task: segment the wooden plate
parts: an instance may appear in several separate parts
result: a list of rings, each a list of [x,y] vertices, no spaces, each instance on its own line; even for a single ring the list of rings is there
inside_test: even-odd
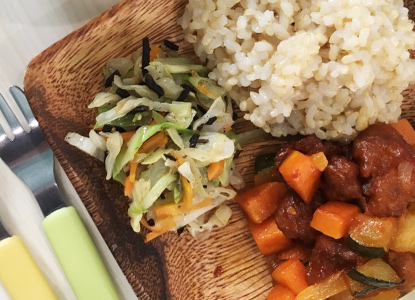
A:
[[[178,42],[181,47],[181,52],[193,55],[190,46],[184,43],[181,30],[176,21],[182,14],[187,0],[125,0],[47,49],[32,60],[28,67],[24,82],[25,91],[34,112],[56,155],[138,297],[144,299],[264,299],[272,285],[271,278],[264,259],[257,249],[248,229],[243,215],[235,203],[231,204],[234,213],[229,225],[223,229],[213,231],[209,239],[197,242],[187,232],[181,235],[171,232],[145,245],[143,236],[132,232],[127,214],[128,199],[122,196],[122,187],[114,181],[106,181],[104,164],[75,149],[63,140],[67,132],[72,130],[87,136],[90,125],[94,123],[95,112],[86,108],[96,93],[103,88],[104,80],[101,69],[109,58],[126,56],[139,48],[143,37],[148,36],[153,44],[166,38]],[[273,147],[278,142],[272,141],[247,146],[235,163],[248,183],[252,182],[254,155]],[[406,92],[405,116],[414,120],[414,89]],[[248,123],[240,121],[235,128],[240,131],[246,130]]]

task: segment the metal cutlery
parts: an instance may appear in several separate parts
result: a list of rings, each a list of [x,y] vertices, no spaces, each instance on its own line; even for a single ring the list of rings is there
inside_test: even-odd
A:
[[[34,194],[45,217],[42,223],[43,228],[69,282],[79,300],[119,300],[118,294],[108,272],[97,251],[93,242],[79,216],[74,208],[66,205],[57,186],[53,171],[53,153],[42,132],[37,121],[34,116],[23,92],[20,88],[14,86],[10,88],[10,92],[27,121],[31,130],[27,133],[22,127],[4,99],[0,96],[0,109],[9,125],[14,136],[11,141],[0,126],[0,157],[23,182],[27,184]]]
[[[15,300],[39,299],[40,300],[58,300],[52,289],[36,264],[29,251],[22,240],[17,236],[10,236],[0,220],[0,280],[3,284],[8,294]]]

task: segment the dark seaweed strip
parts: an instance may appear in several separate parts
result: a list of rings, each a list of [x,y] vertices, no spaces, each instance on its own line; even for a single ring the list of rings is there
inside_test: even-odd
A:
[[[180,95],[179,96],[176,100],[177,101],[181,101],[185,100],[188,96],[190,92],[190,90],[185,88],[184,88]]]
[[[189,145],[191,148],[195,148],[197,143],[200,136],[200,135],[196,133],[194,134],[193,134],[189,141]]]
[[[179,50],[179,46],[173,42],[166,39],[164,41],[164,45],[168,48],[174,51],[178,51]]]
[[[200,144],[205,144],[209,143],[209,140],[207,139],[198,139],[197,143]]]
[[[147,86],[152,90],[159,96],[157,97],[161,97],[164,95],[164,91],[162,87],[161,87],[156,83],[154,79],[150,74],[146,74],[144,78],[144,80]]]
[[[236,112],[233,112],[232,117],[233,121],[236,121],[238,118],[238,116]]]
[[[198,110],[203,114],[206,114],[207,110],[202,107],[203,106],[197,105]]]
[[[112,84],[114,80],[115,75],[121,76],[120,72],[117,70],[116,70],[106,78],[105,83],[105,87],[110,87]]]
[[[185,83],[180,85],[182,86],[181,87],[185,89],[187,89],[195,94],[197,93],[196,89],[192,87],[192,86]]]
[[[148,37],[144,37],[142,41],[142,46],[143,50],[142,57],[142,73],[144,77],[148,72],[145,68],[149,65],[150,61],[150,53],[151,49],[150,47],[149,38]]]
[[[206,123],[206,125],[212,125],[217,119],[217,117],[215,116],[213,117],[211,117]]]
[[[173,156],[169,154],[164,154],[165,157],[171,160],[176,161],[176,158]]]
[[[149,111],[149,107],[145,105],[140,105],[138,106],[129,112],[129,114],[133,114],[140,113],[144,112]]]
[[[130,94],[127,90],[119,88],[117,88],[115,92],[118,95],[122,98],[126,98],[130,96]]]
[[[127,131],[124,128],[117,126],[107,124],[103,126],[102,131],[103,132],[113,132],[113,130],[114,128],[116,132],[117,131],[121,133]]]

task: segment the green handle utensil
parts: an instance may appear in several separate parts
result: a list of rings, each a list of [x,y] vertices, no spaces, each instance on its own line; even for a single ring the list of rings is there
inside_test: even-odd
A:
[[[118,296],[110,277],[87,231],[75,209],[72,207],[64,207],[49,214],[43,221],[43,227],[57,257],[65,273],[79,300],[111,300],[118,299]]]

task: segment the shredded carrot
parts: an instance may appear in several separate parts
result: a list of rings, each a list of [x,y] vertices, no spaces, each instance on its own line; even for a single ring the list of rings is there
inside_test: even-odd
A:
[[[154,135],[142,144],[137,153],[139,154],[142,153],[147,153],[154,150],[167,144],[168,140],[167,136],[162,132],[158,132],[158,133]]]
[[[169,218],[162,220],[158,221],[159,226],[160,224],[160,228],[157,229],[159,230],[154,230],[146,235],[145,240],[146,243],[163,234],[168,231],[172,229],[176,226],[176,224],[173,219],[174,218]]]
[[[182,200],[184,204],[186,209],[191,209],[193,205],[193,199],[192,201],[193,195],[193,191],[191,186],[189,182],[185,177],[181,175],[181,180],[183,188],[183,196]],[[175,157],[177,162],[179,166],[183,164],[185,162],[182,156],[176,151],[172,151],[170,154]]]
[[[179,215],[182,213],[182,209],[181,204],[177,203],[167,203],[169,204],[165,204],[157,206],[154,209],[154,214],[157,219],[161,219],[166,218],[170,216],[174,216]]]
[[[153,125],[157,124],[157,122],[153,119],[149,125]]]
[[[208,168],[207,172],[209,181],[215,180],[217,178],[222,174],[224,170],[225,161],[223,158],[222,160],[215,162],[211,163]]]
[[[138,163],[134,161],[131,161],[130,164],[130,168],[129,179],[133,184],[135,181],[136,177],[136,173],[138,165]]]
[[[206,198],[200,202],[196,204],[190,209],[186,207],[181,203],[170,203],[162,205],[160,205],[154,208],[154,213],[156,218],[158,219],[162,219],[183,214],[211,205],[213,201],[211,198]]]
[[[159,46],[154,46],[151,48],[150,55],[150,62],[157,58],[158,54],[160,53],[161,49]]]
[[[184,204],[186,209],[191,209],[193,205],[193,191],[191,185],[187,179],[183,176],[181,176],[181,178],[183,189],[183,198],[182,200]]]
[[[198,90],[198,91],[207,96],[210,98],[214,99],[218,96],[210,90],[209,89],[207,85],[205,84],[199,84],[197,88]]]
[[[130,132],[125,132],[121,133],[121,136],[123,140],[123,142],[128,142],[135,133],[135,131],[128,131]]]
[[[170,154],[174,157],[175,157],[177,162],[179,166],[183,164],[185,162],[182,156],[176,151],[171,151]]]
[[[141,225],[147,229],[151,231],[152,229],[152,228],[148,223],[144,216],[143,215],[140,221]]]
[[[130,181],[129,177],[126,177],[124,181],[124,194],[125,196],[129,196],[131,195],[134,184],[134,182]]]

